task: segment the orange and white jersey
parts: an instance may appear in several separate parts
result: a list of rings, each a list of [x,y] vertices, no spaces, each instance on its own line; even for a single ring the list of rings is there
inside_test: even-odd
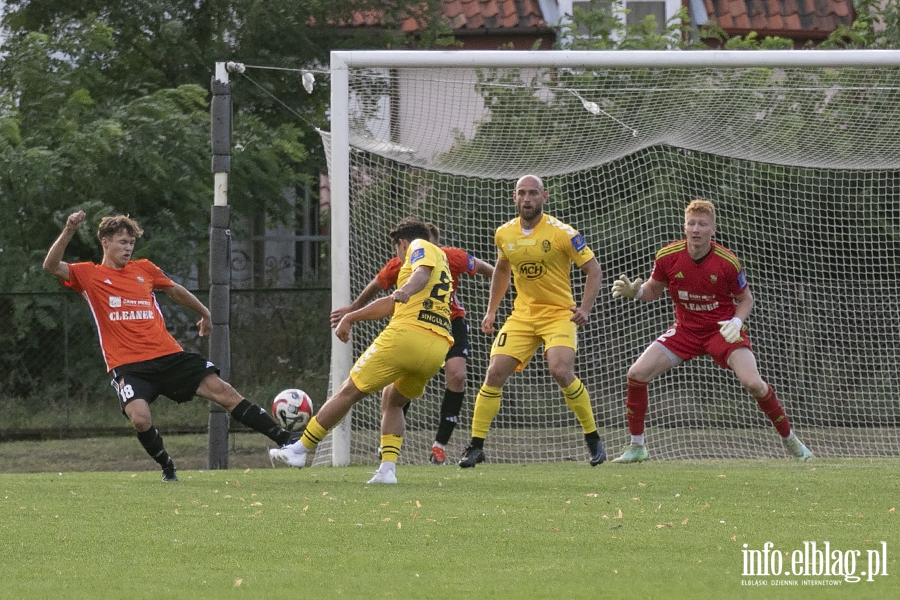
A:
[[[476,274],[476,262],[474,256],[462,249],[454,247],[440,246],[447,258],[453,282],[450,307],[451,311],[451,321],[466,316],[466,311],[460,301],[458,296],[459,278],[464,273],[471,276]],[[401,265],[400,259],[394,255],[377,274],[377,280],[381,288],[386,291],[395,286]]]
[[[125,364],[145,361],[182,351],[182,347],[168,331],[153,290],[175,286],[174,282],[160,269],[148,259],[131,260],[120,270],[114,269],[91,262],[69,264],[70,279],[63,282],[66,286],[80,293],[89,306],[97,327],[100,343],[108,371]]]

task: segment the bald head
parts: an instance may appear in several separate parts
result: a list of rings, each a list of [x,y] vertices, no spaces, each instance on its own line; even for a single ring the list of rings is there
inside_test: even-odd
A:
[[[538,176],[530,174],[520,177],[516,184],[517,189],[524,184],[531,186],[536,186],[540,191],[544,192],[544,187],[542,179]]]

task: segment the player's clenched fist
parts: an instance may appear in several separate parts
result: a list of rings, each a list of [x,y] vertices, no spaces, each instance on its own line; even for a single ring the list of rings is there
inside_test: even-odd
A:
[[[66,228],[72,231],[76,231],[81,228],[85,221],[86,215],[84,211],[78,211],[68,216],[66,224]]]

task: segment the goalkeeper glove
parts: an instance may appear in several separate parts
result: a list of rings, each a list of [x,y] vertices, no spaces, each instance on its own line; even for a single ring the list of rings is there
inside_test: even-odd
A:
[[[741,338],[741,332],[743,321],[737,317],[733,317],[731,320],[717,322],[720,326],[720,333],[728,343],[733,343],[738,342]]]
[[[643,292],[641,285],[643,281],[639,278],[635,279],[633,282],[629,280],[627,276],[621,275],[619,279],[613,282],[612,291],[612,296],[615,297],[632,298],[636,300],[642,296]]]

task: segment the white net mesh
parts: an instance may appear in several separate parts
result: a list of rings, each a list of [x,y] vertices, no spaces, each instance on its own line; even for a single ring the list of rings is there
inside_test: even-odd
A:
[[[551,197],[545,211],[578,229],[596,254],[606,279],[589,325],[581,330],[577,373],[590,392],[602,438],[612,453],[629,439],[624,415],[625,373],[632,362],[673,320],[673,305],[667,297],[649,305],[610,299],[609,283],[620,274],[647,278],[657,248],[682,237],[683,208],[693,197],[713,200],[719,212],[717,240],[742,258],[757,305],[748,322],[762,377],[774,386],[799,437],[819,456],[900,455],[899,342],[895,325],[900,306],[895,290],[900,265],[900,139],[898,135],[900,68],[692,68],[648,69],[350,69],[350,286],[354,297],[390,257],[389,228],[410,213],[439,225],[445,245],[457,246],[493,263],[493,229],[515,216],[512,195],[515,179],[528,172],[543,176]],[[654,459],[785,456],[776,432],[733,375],[702,356],[651,382],[647,442]],[[588,456],[581,432],[539,355],[522,374],[512,376],[503,390],[503,404],[486,442],[488,461],[584,460]],[[455,459],[469,440],[473,402],[487,367],[491,340],[477,329],[487,302],[488,280],[463,277],[460,290],[472,330],[466,403],[447,455]],[[424,463],[436,429],[444,382],[440,374],[410,410],[401,462]],[[354,408],[351,443],[352,462],[376,462],[380,403],[374,395]],[[358,357],[385,323],[355,324],[353,352]],[[510,293],[497,315],[500,323],[511,307]],[[580,298],[581,273],[573,268],[576,300]]]

